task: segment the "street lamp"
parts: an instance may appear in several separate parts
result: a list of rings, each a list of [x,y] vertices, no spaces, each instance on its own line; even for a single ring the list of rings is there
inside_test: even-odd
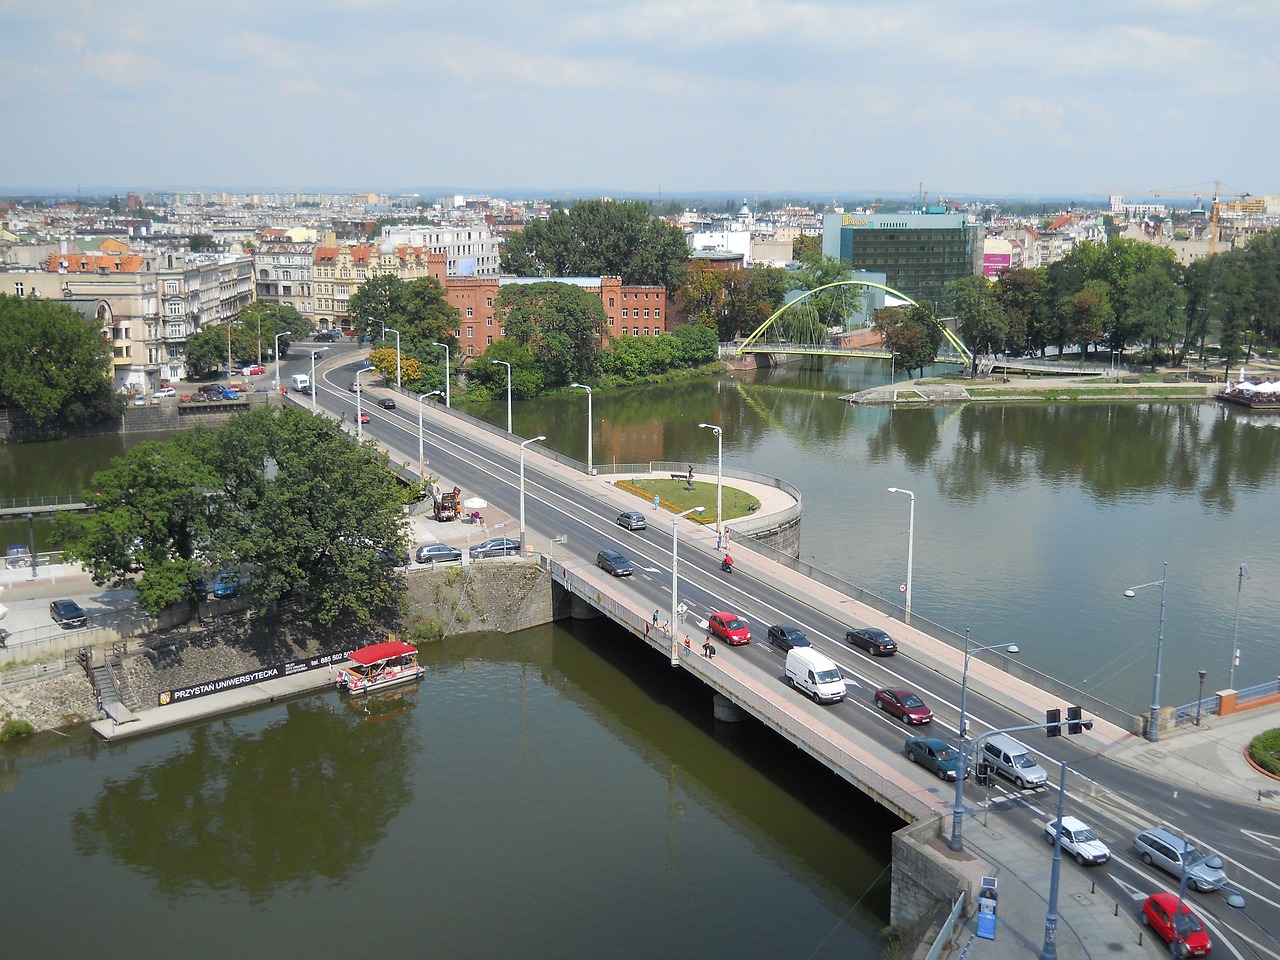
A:
[[[717,550],[721,549],[723,533],[722,518],[722,439],[723,431],[721,427],[708,423],[699,423],[698,427],[713,430],[717,440],[717,519],[716,523],[717,531]]]
[[[512,431],[512,368],[510,362],[499,360],[491,360],[491,364],[505,366],[507,379],[506,390],[507,412],[507,433],[511,435]]]
[[[29,512],[24,515],[28,523],[31,560],[31,571],[32,579],[37,579],[37,574],[38,558],[34,534],[34,517],[33,513]]]
[[[432,342],[431,345],[438,346],[444,350],[445,354],[445,380],[446,378],[445,388],[446,406],[451,408],[450,375],[450,351],[448,345],[440,342]]]
[[[362,440],[362,397],[363,389],[360,383],[360,374],[370,368],[360,368],[355,371],[356,396],[357,406],[356,415],[357,437],[358,441]]]
[[[1203,693],[1204,685],[1207,675],[1207,671],[1203,669],[1198,671],[1199,683],[1199,690],[1196,708],[1195,724],[1198,728],[1201,724],[1201,714],[1203,699]]]
[[[280,383],[280,364],[279,341],[282,336],[291,336],[293,332],[286,330],[275,335],[275,365],[274,386],[277,393],[279,391]]]
[[[1166,583],[1168,562],[1164,562],[1164,577],[1160,580],[1135,586],[1125,591],[1123,595],[1127,598],[1135,597],[1136,591],[1147,587],[1160,586],[1160,605],[1159,626],[1157,640],[1155,669],[1152,700],[1146,738],[1151,742],[1157,742],[1159,738],[1159,703],[1163,634],[1163,628],[1165,615]]]
[[[592,406],[592,388],[584,383],[574,382],[568,385],[574,388],[580,388],[585,390],[588,398],[587,411],[587,471],[589,477],[593,474],[593,429]]]
[[[317,413],[317,393],[315,375],[315,369],[316,357],[319,352],[327,351],[329,347],[321,347],[311,352],[311,374],[309,384],[309,389],[311,393],[311,407],[313,415]]]
[[[386,332],[394,333],[396,337],[396,348],[397,364],[396,368],[397,374],[396,382],[397,386],[397,390],[400,390],[402,385],[401,376],[401,360],[400,337],[400,331],[390,328],[384,327],[384,339]]]
[[[677,581],[678,520],[694,512],[700,513],[705,509],[701,505],[684,511],[673,517],[672,570],[671,595],[671,635],[672,639],[671,656],[671,662],[673,666],[678,665],[679,660],[678,649],[678,636],[682,623],[679,612]]]
[[[525,448],[530,444],[547,440],[545,434],[520,442],[519,467],[519,533],[521,556],[525,554]]]
[[[971,654],[999,648],[1012,655],[1019,653],[1019,648],[1014,644],[1001,644],[972,648],[970,644],[970,630],[966,628],[965,643],[960,700],[959,733],[960,747],[960,760],[957,771],[950,849],[958,852],[963,850],[962,838],[963,802],[963,786],[967,769],[967,728],[966,707],[967,679]]]
[[[1228,688],[1234,690],[1234,670],[1239,658],[1238,637],[1238,632],[1240,601],[1243,579],[1251,579],[1247,564],[1241,563],[1239,568],[1237,598],[1235,609],[1235,615],[1231,656],[1230,674]]]
[[[907,569],[905,591],[905,622],[909,625],[912,605],[913,546],[914,540],[914,509],[915,497],[913,491],[895,487],[890,487],[887,492],[906,494],[910,499],[909,522],[909,537],[907,561]]]
[[[425,458],[424,443],[423,420],[423,401],[429,397],[442,394],[441,390],[435,390],[418,396],[419,415],[418,420],[419,462],[420,460],[420,481],[425,481]]]

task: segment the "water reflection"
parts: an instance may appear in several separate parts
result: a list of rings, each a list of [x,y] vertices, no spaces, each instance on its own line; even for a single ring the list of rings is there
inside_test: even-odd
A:
[[[75,813],[71,823],[77,853],[86,858],[103,851],[151,879],[160,895],[175,901],[206,889],[240,891],[252,902],[261,902],[285,886],[310,883],[317,878],[343,880],[364,867],[397,812],[409,801],[414,728],[405,722],[365,724],[366,715],[330,698],[288,702],[283,716],[256,733],[217,723],[193,727],[184,745],[163,758],[140,767],[126,779],[105,781],[95,801]]]

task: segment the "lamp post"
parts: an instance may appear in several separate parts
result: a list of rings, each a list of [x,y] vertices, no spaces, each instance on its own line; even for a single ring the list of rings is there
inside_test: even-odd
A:
[[[280,385],[280,364],[279,341],[282,336],[291,336],[293,332],[285,330],[275,335],[275,363],[274,388],[278,393]]]
[[[1199,683],[1199,690],[1196,708],[1195,724],[1198,728],[1201,724],[1201,715],[1202,709],[1204,684],[1207,676],[1207,671],[1203,669],[1198,671]]]
[[[1239,568],[1237,598],[1235,608],[1235,614],[1232,645],[1230,672],[1228,688],[1234,690],[1234,671],[1238,661],[1240,652],[1238,646],[1238,630],[1241,592],[1244,579],[1251,579],[1247,564],[1241,563]]]
[[[311,352],[311,369],[310,384],[309,388],[311,393],[311,407],[313,415],[317,413],[317,394],[315,376],[315,369],[316,357],[319,352],[327,351],[329,347],[321,347]]]
[[[355,370],[355,382],[357,387],[356,394],[357,406],[356,415],[357,437],[358,442],[362,440],[362,397],[363,389],[360,383],[360,374],[369,368],[363,368]]]
[[[716,519],[717,539],[717,550],[721,548],[723,535],[722,516],[722,439],[723,431],[720,426],[708,423],[699,423],[699,427],[713,430],[717,440],[717,515]]]
[[[547,440],[545,434],[523,441],[519,445],[520,449],[519,462],[519,535],[521,555],[523,556],[525,551],[525,448],[530,444]]]
[[[400,331],[390,328],[384,327],[384,339],[386,332],[394,333],[396,337],[396,351],[397,363],[396,368],[397,376],[396,380],[397,390],[401,389],[402,382],[401,377],[401,360],[400,337]]]
[[[34,517],[33,513],[29,512],[24,515],[28,523],[31,560],[31,573],[32,579],[37,579],[37,574],[38,558],[34,534]]]
[[[678,646],[678,634],[682,622],[679,614],[677,577],[678,535],[678,520],[694,512],[701,513],[704,509],[701,505],[684,511],[673,517],[672,568],[671,595],[671,636],[672,640],[671,655],[672,666],[678,665],[679,661]]]
[[[593,474],[593,429],[592,406],[592,388],[584,383],[574,382],[568,386],[575,388],[580,388],[586,391],[588,400],[587,409],[587,471],[589,477]]]
[[[966,707],[967,679],[971,654],[999,648],[1010,654],[1018,654],[1019,648],[1014,644],[1001,644],[972,648],[970,642],[970,631],[966,628],[960,699],[959,734],[960,746],[960,760],[957,771],[956,786],[953,807],[953,816],[950,849],[958,852],[962,850],[963,786],[967,769],[967,728]]]
[[[1059,917],[1057,910],[1061,860],[1061,841],[1065,796],[1065,778],[1067,770],[1067,761],[1060,761],[1059,795],[1053,842],[1054,850],[1052,861],[1050,890],[1042,949],[1039,955],[1039,960],[1057,960],[1056,940],[1056,934]]]
[[[445,356],[445,401],[447,407],[451,407],[450,376],[450,351],[448,345],[440,342],[432,342],[431,345],[440,347],[444,350]]]
[[[491,360],[491,364],[505,366],[507,382],[506,386],[507,418],[507,433],[512,434],[512,368],[510,362],[499,360]]]
[[[1123,595],[1127,598],[1135,597],[1136,591],[1147,587],[1160,586],[1160,610],[1152,700],[1146,738],[1151,742],[1157,742],[1159,738],[1159,703],[1163,634],[1165,611],[1167,568],[1168,563],[1164,562],[1164,577],[1157,581],[1138,585],[1126,590]]]
[[[261,311],[257,311],[257,318],[258,331],[257,342],[257,362],[260,367],[262,364],[262,332]]]
[[[425,457],[424,442],[423,419],[423,401],[429,397],[442,394],[441,390],[435,390],[418,396],[419,415],[418,420],[418,438],[420,469],[420,481],[425,482]]]
[[[895,487],[890,487],[887,492],[905,494],[910,498],[909,521],[909,538],[907,560],[907,568],[905,590],[905,622],[909,625],[912,605],[913,554],[914,532],[914,509],[915,497],[913,491]]]

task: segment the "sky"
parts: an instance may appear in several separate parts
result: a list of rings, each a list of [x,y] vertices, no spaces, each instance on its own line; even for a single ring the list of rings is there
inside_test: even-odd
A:
[[[1221,180],[1224,195],[1280,193],[1280,4],[1277,0],[897,0],[490,0],[485,4],[425,0],[221,0],[217,3],[0,0],[0,192],[205,190],[496,193],[515,189],[560,195],[731,193],[823,197],[925,192],[930,196],[1210,195]]]

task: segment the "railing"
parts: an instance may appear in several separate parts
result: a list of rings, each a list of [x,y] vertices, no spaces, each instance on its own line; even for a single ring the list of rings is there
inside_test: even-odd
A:
[[[13,498],[0,499],[0,510],[29,510],[34,512],[51,506],[80,504],[84,503],[84,493],[79,493],[41,497]]]
[[[962,922],[962,916],[966,898],[965,891],[961,890],[940,930],[924,960],[937,960],[943,950],[952,942],[956,929]]]
[[[1236,699],[1237,705],[1242,705],[1248,702],[1266,697],[1270,697],[1280,693],[1280,676],[1277,679],[1253,686],[1237,692]]]
[[[1197,724],[1201,717],[1218,714],[1219,700],[1216,694],[1211,697],[1179,706],[1174,709],[1174,727],[1188,723]],[[1268,685],[1270,692],[1275,692],[1275,682]]]

